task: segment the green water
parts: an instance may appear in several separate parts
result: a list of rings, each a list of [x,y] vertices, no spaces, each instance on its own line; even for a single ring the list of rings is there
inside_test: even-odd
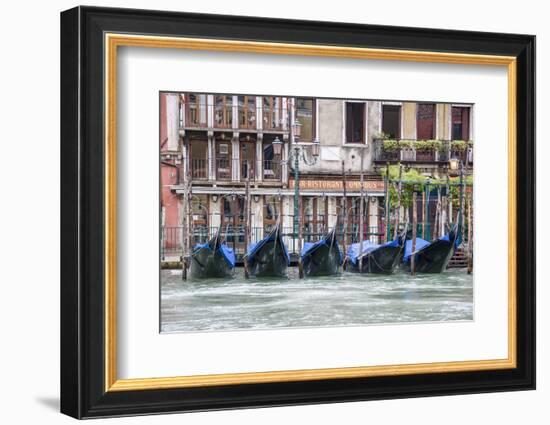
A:
[[[237,270],[233,279],[220,280],[182,281],[180,271],[163,270],[161,274],[161,332],[215,331],[301,327],[354,326],[370,324],[468,320],[473,320],[473,277],[462,270],[447,271],[441,274],[412,276],[401,272],[389,276],[343,273],[337,276],[297,279],[297,268],[290,268],[288,279],[244,279],[242,269]]]

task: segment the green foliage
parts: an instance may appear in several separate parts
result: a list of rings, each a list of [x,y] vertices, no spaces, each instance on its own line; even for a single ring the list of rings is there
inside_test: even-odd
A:
[[[413,143],[413,145],[416,151],[423,152],[427,152],[437,150],[441,150],[443,147],[443,143],[439,140],[418,140]]]
[[[467,142],[463,140],[456,140],[451,142],[451,149],[454,151],[463,152],[467,150],[470,145],[470,142]]]
[[[403,148],[413,148],[417,151],[422,152],[427,152],[437,150],[441,151],[445,149],[445,146],[443,142],[439,140],[397,140],[386,138],[382,139],[382,147],[385,152],[395,152]]]
[[[409,140],[400,140],[399,143],[400,147],[403,148],[409,149],[414,148],[414,145],[415,141]]]
[[[426,184],[432,189],[438,186],[442,187],[446,186],[447,178],[440,179],[428,177],[422,174],[416,169],[412,168],[407,171],[403,166],[401,177],[401,206],[407,208],[412,205],[413,192],[421,193],[426,190]],[[398,195],[399,165],[389,165],[389,176],[390,184],[389,188],[390,208],[396,208],[398,203]],[[460,194],[459,177],[449,177],[449,190],[451,195],[454,209],[459,207]],[[473,175],[464,176],[463,183],[465,187],[473,185]],[[387,171],[387,167],[382,167],[380,171],[381,176],[385,179]]]
[[[395,152],[399,150],[400,148],[400,142],[396,140],[388,139],[384,139],[383,142],[382,146],[384,151],[387,152]]]

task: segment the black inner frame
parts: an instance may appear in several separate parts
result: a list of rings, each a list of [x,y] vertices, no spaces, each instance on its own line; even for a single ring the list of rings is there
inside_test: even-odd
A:
[[[78,7],[61,14],[61,278],[61,412],[79,418],[286,405],[533,389],[535,385],[535,49],[535,36],[289,20],[122,9]],[[444,373],[277,383],[250,384],[196,388],[115,392],[104,391],[104,165],[103,129],[104,109],[104,53],[103,38],[105,32],[110,32],[329,45],[516,56],[517,63],[517,369]]]

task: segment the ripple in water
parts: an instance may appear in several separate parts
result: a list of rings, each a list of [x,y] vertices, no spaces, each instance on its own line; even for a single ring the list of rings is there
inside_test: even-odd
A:
[[[441,274],[411,276],[402,272],[388,276],[345,273],[338,276],[298,279],[296,268],[290,268],[288,279],[243,279],[242,270],[237,271],[233,279],[215,279],[196,281],[182,281],[180,271],[163,270],[161,274],[161,332],[211,331],[305,327],[354,326],[361,325],[437,321],[473,320],[473,277],[462,270],[447,271]]]

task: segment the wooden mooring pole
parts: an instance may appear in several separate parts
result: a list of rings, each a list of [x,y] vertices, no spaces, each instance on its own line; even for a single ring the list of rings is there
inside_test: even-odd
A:
[[[417,193],[413,190],[413,198],[412,202],[413,206],[412,229],[411,254],[410,263],[411,275],[415,275],[415,254],[416,248],[417,226]]]
[[[247,179],[245,189],[245,203],[246,213],[245,218],[246,216],[245,231],[245,254],[247,253],[250,242],[251,209],[250,192],[250,170],[248,170],[247,175]],[[244,277],[248,280],[249,276],[248,263],[246,258],[243,258]]]
[[[468,198],[468,258],[468,266],[467,270],[468,274],[471,274],[473,269],[473,231],[472,226],[473,222],[472,211],[472,199],[470,195]]]
[[[364,213],[364,177],[363,173],[364,161],[363,162],[364,157],[363,150],[361,150],[360,178],[360,197],[359,220],[359,229],[360,239],[359,262],[359,270],[362,271],[363,260],[362,256],[363,250],[364,230],[363,225],[364,227],[364,221],[363,217]],[[344,255],[346,254],[344,251]]]
[[[447,196],[443,196],[441,204],[440,221],[439,237],[443,236],[445,234],[447,219],[448,210],[447,203],[448,199]]]
[[[439,235],[439,231],[441,218],[441,189],[439,186],[437,189],[437,200],[435,218],[434,217],[433,235],[432,240],[434,240],[438,239]]]
[[[343,243],[342,247],[344,253],[346,253],[347,237],[348,220],[347,219],[347,191],[345,165],[344,160],[341,163],[342,168],[343,186],[343,210],[342,208],[343,214]]]
[[[386,173],[384,182],[385,184],[385,224],[386,228],[385,241],[388,242],[389,240],[390,234],[389,236],[390,231],[389,214],[390,203],[389,194],[389,183],[390,185],[389,178],[389,162],[387,162],[386,165]]]
[[[447,170],[446,175],[446,179],[447,185],[446,183],[447,203],[448,209],[447,216],[447,220],[450,226],[451,225],[453,224],[453,203],[452,194],[450,190],[450,180],[449,175]],[[449,229],[444,229],[444,234],[445,232]]]
[[[182,251],[181,260],[182,276],[182,280],[187,280],[187,252],[186,248],[187,242],[187,214],[188,192],[188,183],[186,180],[184,183],[184,192],[182,206],[182,228],[181,241]]]
[[[397,237],[400,218],[401,208],[401,201],[402,181],[401,183],[402,175],[402,166],[403,165],[399,164],[399,174],[398,181],[397,194],[398,198],[397,203],[396,214],[394,228],[394,233],[393,238],[396,239]]]
[[[424,189],[422,192],[422,239],[427,239],[426,236],[426,222],[428,218],[426,216],[426,192]]]
[[[193,244],[192,243],[192,239],[194,231],[192,217],[193,219],[192,210],[192,182],[190,176],[188,176],[188,183],[187,206],[187,255],[186,260],[187,258],[186,264],[187,270],[190,266],[191,262],[192,248]]]
[[[191,226],[192,210],[191,206],[192,188],[190,177],[188,173],[184,186],[183,212],[182,241],[182,255],[181,259],[182,271],[182,280],[187,280],[187,271],[190,265],[191,257]]]
[[[298,204],[299,208],[298,233],[298,261],[299,277],[300,279],[304,278],[302,259],[301,254],[302,250],[303,234],[303,224],[302,219],[303,215],[302,210],[302,198],[300,195]]]

